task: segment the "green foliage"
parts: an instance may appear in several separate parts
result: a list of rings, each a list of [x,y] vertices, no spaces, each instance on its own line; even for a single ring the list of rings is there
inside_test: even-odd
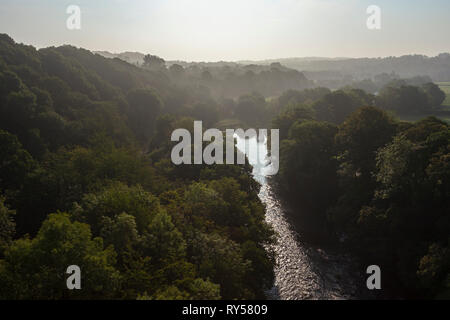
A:
[[[147,55],[145,56],[144,57],[144,61],[143,66],[154,70],[160,70],[164,68],[165,68],[165,63],[164,59],[154,55]]]
[[[216,283],[220,284],[222,298],[227,299],[234,297],[241,299],[250,299],[255,297],[249,296],[250,292],[245,289],[245,282],[244,277],[251,264],[249,260],[245,260],[240,249],[238,244],[217,234],[197,234],[192,241],[193,245],[192,254],[192,259],[197,268],[200,275],[205,277],[208,276]]]
[[[114,217],[104,216],[100,218],[100,223],[101,227],[100,234],[103,239],[104,239],[106,245],[110,244],[114,246],[119,255],[123,253],[137,243],[139,236],[136,223],[136,218],[124,212]]]
[[[191,108],[190,112],[190,116],[194,118],[195,120],[199,120],[203,121],[203,126],[207,127],[211,127],[217,122],[219,117],[219,113],[216,106],[212,103],[197,103]]]
[[[235,110],[235,102],[227,100],[214,101],[211,97],[218,82],[214,72],[195,78],[191,70],[178,67],[165,68],[165,62],[161,58],[148,56],[142,69],[118,59],[106,59],[89,51],[68,46],[38,50],[16,43],[6,35],[0,35],[0,189],[4,194],[0,202],[0,299],[91,299],[108,298],[131,299],[211,299],[264,298],[264,293],[273,283],[273,256],[263,248],[272,241],[273,232],[264,220],[264,209],[257,196],[260,186],[251,178],[251,166],[174,166],[170,160],[171,143],[170,136],[174,128],[186,128],[192,131],[194,119],[203,120],[206,125],[212,125],[224,115],[233,116],[234,111],[247,120],[267,121],[265,97],[255,94],[241,99],[239,111]],[[66,289],[66,268],[73,263],[81,267],[82,291]],[[271,77],[290,77],[289,83],[305,82],[303,75],[275,69],[257,76],[269,83]],[[256,110],[261,116],[256,119],[252,113]]]
[[[25,178],[32,170],[34,165],[34,161],[28,152],[22,148],[22,146],[17,137],[5,131],[0,130],[0,189],[6,190],[7,189],[20,189],[23,184]]]
[[[274,241],[273,231],[264,220],[264,208],[258,198],[259,185],[251,178],[251,166],[174,166],[170,160],[170,133],[176,128],[193,129],[193,120],[203,120],[208,127],[223,119],[238,118],[220,122],[258,126],[268,123],[271,116],[274,128],[281,129],[280,172],[276,179],[282,191],[295,201],[312,233],[335,234],[365,262],[377,262],[405,291],[405,296],[422,297],[426,296],[449,297],[450,288],[449,261],[450,133],[448,124],[430,117],[415,124],[397,123],[373,105],[401,114],[427,113],[442,105],[443,92],[423,76],[400,81],[392,74],[382,74],[371,81],[360,81],[352,86],[373,92],[387,84],[377,96],[347,87],[333,92],[325,88],[283,91],[290,89],[303,89],[312,85],[303,74],[274,63],[269,66],[207,65],[173,65],[167,70],[164,59],[147,55],[142,69],[118,59],[106,59],[89,51],[68,46],[38,50],[15,42],[5,34],[0,36],[0,188],[3,194],[0,200],[0,298],[29,299],[111,298],[134,299],[261,299],[273,283],[274,254],[266,248]],[[83,291],[68,291],[65,286],[66,267],[73,264],[81,266]]]
[[[19,204],[17,217],[18,227],[21,234],[36,232],[48,212],[59,210],[69,210],[72,206],[73,202],[80,201],[84,194],[100,189],[102,185],[108,184],[114,180],[132,184],[140,184],[150,189],[153,184],[153,170],[146,162],[145,158],[136,151],[130,148],[117,148],[101,138],[92,148],[76,147],[72,150],[61,149],[56,153],[48,154],[42,161],[40,166],[30,175],[18,197]],[[31,218],[29,212],[34,212]],[[39,189],[39,193],[34,192]]]
[[[68,215],[60,213],[49,215],[47,219],[43,224],[37,236],[33,239],[18,239],[6,250],[4,260],[0,261],[0,297],[14,299],[67,299],[72,298],[95,299],[112,297],[120,283],[120,275],[114,267],[115,259],[115,253],[112,247],[104,249],[102,239],[98,238],[92,239],[89,226],[78,222],[71,222]],[[67,267],[71,265],[78,265],[82,271],[82,284],[83,290],[67,290],[65,280]]]
[[[446,290],[448,295],[448,284],[446,283],[450,274],[450,250],[435,243],[430,246],[426,255],[422,257],[419,264],[419,268],[417,272],[419,278],[422,286],[426,289],[430,291],[431,294],[445,294],[442,291]],[[434,290],[430,290],[432,288],[437,288]]]
[[[334,125],[325,122],[309,121],[297,121],[291,127],[289,131],[289,139],[282,140],[280,148],[280,170],[278,178],[281,187],[298,206],[302,206],[305,212],[310,212],[311,214],[304,217],[310,224],[314,226],[313,230],[320,230],[319,224],[324,231],[324,218],[328,205],[333,202],[336,195],[337,183],[336,175],[337,163],[334,157],[335,152],[334,139],[337,129]]]
[[[361,176],[367,182],[370,178],[371,173],[375,167],[375,155],[378,149],[385,146],[390,141],[396,130],[393,120],[384,112],[373,107],[365,107],[359,109],[350,115],[340,127],[335,139],[340,152],[339,159],[342,165],[347,166],[351,166],[354,171],[350,174]]]
[[[219,285],[216,285],[208,281],[201,279],[194,279],[190,284],[186,291],[181,291],[177,286],[171,286],[159,291],[154,295],[150,297],[148,296],[141,296],[137,299],[142,300],[218,300],[221,298],[220,295]]]
[[[13,218],[15,211],[8,209],[4,202],[4,198],[0,198],[0,257],[4,256],[3,255],[3,251],[10,245],[14,235],[15,231],[15,223]]]
[[[121,214],[125,213],[134,217],[136,228],[141,232],[146,229],[160,208],[158,199],[147,192],[139,186],[133,187],[129,187],[121,183],[116,183],[95,194],[86,194],[83,198],[79,205],[75,205],[75,217],[90,224],[95,234],[101,230],[103,218],[105,217],[114,219]]]
[[[181,259],[185,256],[185,243],[181,233],[176,228],[172,222],[170,216],[164,211],[159,211],[154,217],[148,227],[143,237],[144,237],[143,241],[144,251],[153,258],[153,263],[164,265],[173,263]]]
[[[444,91],[441,90],[439,86],[435,84],[430,82],[423,85],[422,87],[426,94],[428,99],[428,105],[431,107],[440,107],[446,98],[446,95]]]
[[[254,92],[254,93],[248,95],[244,95],[239,98],[236,108],[235,113],[236,117],[241,120],[250,125],[254,124],[258,124],[263,121],[265,116],[266,102],[264,97],[258,93]]]
[[[437,294],[447,272],[443,271],[432,281],[433,267],[428,264],[443,264],[444,269],[448,266],[446,250],[450,227],[448,195],[449,186],[447,157],[449,149],[450,137],[449,127],[437,119],[429,118],[399,132],[388,145],[378,150],[376,158],[376,165],[370,187],[365,189],[366,194],[371,194],[371,198],[366,198],[365,202],[359,202],[359,215],[358,220],[347,220],[347,231],[353,245],[365,260],[375,258],[388,268],[395,268],[392,272],[399,280],[399,284],[413,296],[428,293]],[[432,249],[426,258],[427,246],[437,242],[443,246],[443,250]],[[341,200],[340,206],[332,211],[335,216],[347,202]],[[353,216],[355,216],[358,206],[353,206]],[[368,247],[372,248],[370,254],[366,251]],[[337,228],[342,228],[343,224],[337,224]],[[343,199],[347,199],[344,192]]]
[[[436,118],[430,117],[413,124],[395,122],[386,112],[371,106],[355,108],[364,105],[373,105],[374,97],[361,91],[348,89],[327,94],[312,104],[315,118],[341,124],[338,128],[328,124],[309,120],[312,115],[304,114],[305,107],[287,107],[273,121],[273,126],[281,128],[280,171],[276,178],[281,189],[301,212],[302,225],[308,225],[302,233],[308,235],[308,229],[313,237],[326,230],[328,235],[332,232],[343,242],[345,247],[357,254],[364,263],[377,262],[391,281],[384,286],[389,290],[396,290],[403,297],[447,297],[449,292],[449,270],[448,237],[450,228],[449,201],[449,173],[450,127]],[[425,84],[420,87],[408,86],[400,81],[384,88],[377,98],[377,104],[398,112],[420,112],[441,102],[442,96],[433,85]],[[302,94],[285,93],[284,99],[295,99]]]
[[[127,95],[127,100],[130,106],[129,116],[132,128],[134,128],[137,138],[143,141],[148,141],[153,134],[155,121],[161,110],[162,106],[162,102],[154,91],[145,89],[137,89],[130,91]]]
[[[287,139],[289,135],[289,130],[294,123],[294,122],[302,120],[314,120],[314,110],[310,107],[305,105],[288,103],[285,108],[272,122],[272,127],[280,130],[280,140]]]
[[[420,87],[401,83],[398,85],[391,83],[383,88],[377,98],[377,105],[382,108],[395,111],[401,115],[420,113],[425,113],[430,111],[435,107],[439,107],[445,99],[445,94],[438,86],[433,83],[425,83]]]
[[[309,103],[314,102],[322,98],[326,95],[331,93],[331,89],[320,87],[312,89],[307,89],[302,91],[294,90],[289,90],[280,95],[278,99],[279,104],[282,108],[290,104],[298,104]]]
[[[353,90],[347,91],[339,90],[328,94],[313,104],[313,107],[315,111],[317,120],[331,122],[337,124],[342,123],[346,118],[349,115],[359,107],[371,105],[371,98],[361,90]]]

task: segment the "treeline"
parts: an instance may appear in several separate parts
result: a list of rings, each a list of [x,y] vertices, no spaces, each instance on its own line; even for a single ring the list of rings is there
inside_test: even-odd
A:
[[[341,123],[345,118],[359,106],[375,106],[399,117],[411,115],[432,114],[445,111],[440,108],[446,97],[445,93],[435,84],[431,82],[427,82],[414,85],[407,80],[398,79],[389,82],[381,88],[380,92],[376,95],[367,92],[359,88],[347,86],[339,90],[333,91],[327,88],[321,87],[301,91],[295,90],[289,90],[283,93],[274,104],[272,109],[280,111],[287,111],[299,105],[312,109],[317,119],[330,122],[337,124]]]
[[[380,266],[383,274],[383,289],[395,297],[424,298],[450,298],[450,161],[450,126],[433,116],[415,123],[402,122],[393,118],[390,110],[401,112],[417,112],[442,103],[441,94],[432,83],[422,87],[404,86],[388,86],[376,97],[356,88],[330,92],[326,89],[287,92],[279,98],[280,113],[273,121],[273,128],[280,128],[280,171],[276,179],[281,191],[297,209],[306,231],[314,236],[321,235],[321,240],[340,242],[345,249],[353,251],[366,266],[375,264]]]
[[[313,82],[308,80],[301,72],[284,67],[278,63],[274,63],[269,66],[247,65],[238,65],[210,66],[188,65],[184,67],[179,64],[172,64],[168,69],[162,68],[167,73],[174,82],[180,85],[194,85],[203,87],[210,92],[212,96],[217,97],[236,98],[250,92],[258,92],[265,97],[271,97],[280,95],[284,91],[291,89],[304,89],[313,86]],[[152,63],[145,60],[143,67],[147,67],[152,68]]]
[[[234,99],[251,92],[258,92],[265,97],[271,97],[280,95],[284,91],[291,89],[296,89],[300,90],[313,86],[313,82],[307,79],[302,72],[292,69],[287,68],[279,63],[273,63],[269,66],[252,64],[246,65],[229,62],[205,63],[188,63],[180,61],[166,61],[158,56],[135,53],[125,53],[116,55],[105,52],[98,53],[106,57],[117,57],[141,67],[150,70],[157,71],[169,78],[178,86],[193,88],[200,88],[215,98],[230,98]]]
[[[16,43],[6,35],[0,35],[0,299],[223,299],[261,299],[273,282],[273,256],[264,246],[273,242],[273,232],[264,220],[264,208],[257,196],[259,187],[252,178],[250,166],[174,166],[170,159],[171,148],[170,135],[174,128],[191,128],[194,119],[213,123],[222,116],[221,105],[199,88],[182,88],[158,70],[145,70],[116,59],[107,59],[88,51],[67,46],[37,50],[32,47]],[[71,264],[81,267],[82,290],[66,290],[66,270]]]
[[[295,58],[281,59],[278,61],[287,67],[307,72],[308,75],[317,72],[334,72],[337,78],[343,79],[351,77],[354,81],[364,79],[369,79],[379,74],[385,73],[389,74],[393,72],[404,78],[410,78],[419,75],[429,76],[434,81],[441,82],[450,81],[450,53],[442,53],[434,57],[430,57],[422,55],[406,55],[398,57],[372,58],[344,58],[338,59],[316,58]]]

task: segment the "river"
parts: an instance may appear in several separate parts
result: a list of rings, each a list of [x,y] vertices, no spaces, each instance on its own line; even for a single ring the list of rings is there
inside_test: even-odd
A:
[[[356,268],[356,264],[350,256],[322,247],[315,246],[302,239],[302,235],[296,232],[287,207],[279,198],[273,188],[267,175],[269,168],[267,164],[267,146],[266,141],[260,141],[255,137],[244,139],[244,137],[235,136],[238,149],[243,152],[247,146],[249,162],[253,167],[253,178],[261,184],[259,197],[266,208],[266,220],[273,228],[276,233],[277,240],[273,247],[276,256],[275,281],[273,288],[267,293],[268,299],[295,300],[309,299],[314,300],[324,299],[328,300],[355,299],[362,298],[362,286],[365,282],[362,275]]]

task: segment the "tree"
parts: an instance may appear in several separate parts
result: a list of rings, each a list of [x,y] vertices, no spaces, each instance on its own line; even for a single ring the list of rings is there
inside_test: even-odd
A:
[[[339,188],[339,196],[336,202],[329,210],[329,219],[338,234],[345,234],[348,238],[348,242],[352,243],[353,247],[362,248],[361,239],[357,236],[361,230],[373,230],[373,226],[380,225],[379,219],[383,215],[377,210],[370,210],[365,207],[370,205],[373,198],[377,181],[373,176],[377,169],[377,151],[391,142],[392,138],[396,131],[396,123],[383,111],[373,107],[363,107],[352,113],[340,127],[335,139],[337,151]],[[374,221],[370,225],[366,221]],[[372,243],[365,243],[365,245],[372,245]],[[360,221],[359,225],[354,222]]]
[[[201,74],[201,79],[202,81],[207,83],[213,80],[213,77],[210,71],[206,69],[207,70],[204,70]]]
[[[427,254],[420,259],[419,267],[417,273],[421,284],[426,291],[440,299],[448,299],[450,293],[450,289],[448,285],[450,274],[450,250],[436,243],[430,245]]]
[[[209,235],[200,233],[195,235],[195,237],[192,241],[192,262],[196,265],[199,275],[203,277],[209,277],[215,283],[220,285],[221,295],[223,299],[228,299],[232,297],[236,297],[241,299],[252,298],[248,296],[249,292],[245,289],[245,282],[244,277],[250,267],[250,261],[244,259],[240,248],[238,244],[219,235],[214,233]]]
[[[277,117],[272,120],[272,128],[280,129],[280,140],[287,139],[289,135],[289,131],[291,127],[296,121],[309,120],[314,120],[314,110],[310,107],[306,105],[289,103],[281,113]]]
[[[35,164],[33,159],[27,151],[23,149],[21,144],[18,140],[17,137],[7,132],[0,129],[0,189],[6,190],[7,189],[11,189],[16,190],[21,188],[27,175],[31,172]]]
[[[0,298],[5,299],[67,299],[71,298],[82,299],[102,299],[114,297],[118,292],[120,277],[114,267],[115,261],[115,253],[112,247],[104,249],[102,238],[93,239],[88,225],[77,222],[71,222],[67,213],[51,214],[43,224],[37,236],[33,239],[18,239],[6,250],[4,259],[0,265]],[[69,265],[77,265],[81,268],[82,290],[68,290],[66,286],[67,275],[66,270]]]
[[[139,139],[144,142],[148,142],[154,132],[154,125],[157,118],[162,109],[162,102],[158,96],[153,90],[143,89],[134,89],[128,93],[127,100],[130,106],[129,117],[131,123],[131,127],[134,131]]]
[[[425,84],[422,87],[428,99],[428,105],[430,108],[437,107],[441,106],[444,101],[446,97],[446,94],[439,87],[439,86],[433,83],[430,82]]]
[[[10,92],[15,92],[20,91],[20,90],[23,85],[23,84],[19,77],[14,73],[10,71],[6,71],[4,72],[0,72],[0,98],[4,104],[5,100],[4,100]]]
[[[393,86],[388,86],[382,89],[377,99],[377,106],[378,106],[384,109],[396,111],[397,113],[402,115],[419,113],[427,110],[428,106],[428,98],[426,94],[420,88],[408,85],[404,85],[399,87]]]
[[[266,103],[265,98],[261,95],[255,92],[249,95],[244,95],[239,98],[235,113],[238,118],[243,121],[249,124],[254,124],[259,122],[263,120],[265,116],[265,109]]]
[[[294,90],[288,90],[279,96],[278,101],[281,108],[282,108],[291,103],[295,104],[313,102],[322,98],[326,95],[331,93],[331,89],[321,87],[317,87],[319,88],[307,89],[302,91]]]
[[[130,250],[136,244],[139,239],[139,235],[136,224],[135,217],[126,213],[122,213],[112,218],[103,215],[101,223],[102,227],[100,233],[106,245],[113,245],[116,251],[119,255],[123,254],[126,250]]]
[[[144,56],[144,61],[143,66],[148,68],[152,70],[161,71],[159,70],[165,69],[165,60],[155,55],[152,55],[148,54]]]
[[[198,278],[193,280],[192,280],[185,284],[183,284],[181,289],[174,285],[169,286],[158,290],[158,292],[151,296],[145,295],[138,296],[138,300],[170,300],[168,301],[177,300],[220,300],[220,286],[209,281]]]
[[[122,222],[134,233],[132,226],[135,224],[138,231],[141,235],[148,227],[160,210],[159,199],[147,192],[140,186],[131,187],[117,182],[107,187],[97,193],[86,194],[80,202],[74,207],[73,214],[80,221],[89,223],[95,235],[100,235],[100,231],[112,222],[114,224]],[[130,216],[134,217],[135,222],[130,221]],[[119,219],[119,216],[124,213],[127,214]],[[106,217],[113,220],[105,220]]]
[[[313,104],[317,120],[331,122],[335,124],[339,124],[343,122],[345,118],[358,108],[368,104],[367,102],[357,95],[350,92],[345,92],[341,90],[336,91],[326,95],[321,99],[317,101]]]
[[[181,77],[185,74],[185,70],[181,65],[177,64],[172,64],[169,69],[170,73],[173,77],[177,78],[177,79]]]
[[[206,127],[211,127],[217,122],[219,118],[219,114],[216,105],[211,103],[207,104],[208,103],[198,103],[191,107],[190,114],[190,116],[194,118],[195,120],[199,120],[203,121],[203,125]]]
[[[310,212],[310,215],[304,215],[305,221],[308,222],[316,234],[321,230],[324,231],[326,208],[334,201],[337,186],[336,175],[337,163],[333,156],[335,155],[334,139],[337,129],[334,125],[328,123],[313,121],[297,121],[291,127],[288,140],[282,140],[280,150],[280,169],[278,178],[282,187],[288,195],[298,206],[302,206],[305,212]]]
[[[172,222],[171,218],[165,211],[161,210],[155,215],[143,236],[143,243],[144,251],[147,255],[152,257],[152,263],[158,266],[170,265],[170,264],[183,259],[186,253],[185,250],[186,245],[182,235],[176,228]]]
[[[377,150],[391,141],[396,129],[395,123],[386,112],[372,107],[363,107],[351,114],[340,127],[336,137],[336,141],[340,154],[341,162],[346,162],[355,170],[350,174],[363,177],[366,184],[370,179],[371,173],[375,168],[375,158]]]
[[[0,259],[3,255],[3,251],[11,244],[15,230],[15,223],[13,218],[15,211],[7,208],[4,202],[4,198],[0,198]]]
[[[207,220],[213,221],[221,225],[226,225],[226,221],[230,218],[227,214],[228,204],[222,198],[220,193],[204,184],[205,183],[194,183],[189,186],[184,195],[184,202],[186,207],[186,211],[191,215],[196,217],[200,217]],[[207,227],[206,221],[201,227]]]
[[[208,67],[214,81],[196,65],[185,69],[176,65],[166,72],[164,60],[154,56],[147,56],[145,67],[139,68],[120,59],[108,59],[83,49],[67,46],[37,50],[30,46],[17,44],[6,35],[0,36],[0,299],[133,299],[139,298],[161,299],[219,299],[222,295],[228,299],[263,298],[265,292],[273,283],[273,258],[264,248],[272,243],[273,232],[264,219],[264,208],[258,197],[259,184],[251,177],[251,166],[174,166],[170,160],[170,135],[174,128],[193,130],[193,119],[185,117],[191,115],[211,124],[226,114],[233,118],[236,104],[233,99],[250,87],[261,89],[268,96],[289,88],[306,86],[307,80],[301,73],[283,68],[258,67],[246,78],[244,67]],[[250,122],[257,124],[269,120],[265,97],[254,93],[247,99],[241,99],[241,114]],[[81,291],[66,289],[67,269],[71,265],[81,266]],[[216,101],[211,96],[223,94],[226,99],[219,103],[226,108],[218,110]],[[169,108],[163,108],[162,97]]]
[[[16,220],[18,233],[22,235],[28,233],[35,234],[48,213],[59,210],[70,211],[74,202],[80,203],[84,195],[100,190],[105,186],[109,186],[113,180],[132,185],[139,184],[147,188],[152,188],[153,168],[149,166],[144,156],[139,152],[130,148],[116,148],[109,140],[99,136],[97,142],[92,141],[92,148],[77,147],[68,150],[63,148],[56,153],[50,153],[41,161],[41,165],[25,180],[24,186],[16,198],[18,202]],[[92,225],[94,232],[98,232],[98,224]],[[94,215],[92,219],[98,216]]]
[[[449,189],[449,182],[447,178],[448,161],[444,155],[449,153],[450,131],[447,125],[436,119],[430,118],[413,125],[395,136],[392,142],[377,152],[377,165],[374,173],[377,183],[370,206],[362,209],[358,221],[358,229],[353,234],[363,256],[369,259],[375,256],[387,266],[395,265],[395,277],[399,280],[399,284],[415,295],[422,293],[434,294],[445,289],[446,267],[448,263],[447,247],[448,243],[448,231],[450,227],[448,195],[445,195]],[[372,248],[370,255],[363,252],[368,245]],[[427,253],[427,244],[436,244],[429,248]],[[394,249],[392,242],[397,244]],[[435,177],[438,172],[439,178]]]

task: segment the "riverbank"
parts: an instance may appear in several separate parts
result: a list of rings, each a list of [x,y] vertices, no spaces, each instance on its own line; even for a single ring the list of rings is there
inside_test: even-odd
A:
[[[292,219],[287,205],[279,196],[267,175],[269,168],[264,165],[264,161],[257,161],[267,157],[267,149],[266,142],[258,141],[255,137],[245,140],[237,136],[237,148],[243,152],[246,145],[254,151],[249,153],[249,161],[253,166],[253,178],[261,184],[259,198],[266,208],[266,220],[273,228],[277,236],[277,242],[269,249],[274,251],[276,259],[274,287],[267,294],[269,299],[294,300],[312,299],[316,300],[325,299],[329,300],[352,299],[366,299],[370,297],[364,291],[365,279],[356,266],[355,260],[350,256],[328,248],[324,246],[311,245],[301,233],[297,232],[298,228]]]

